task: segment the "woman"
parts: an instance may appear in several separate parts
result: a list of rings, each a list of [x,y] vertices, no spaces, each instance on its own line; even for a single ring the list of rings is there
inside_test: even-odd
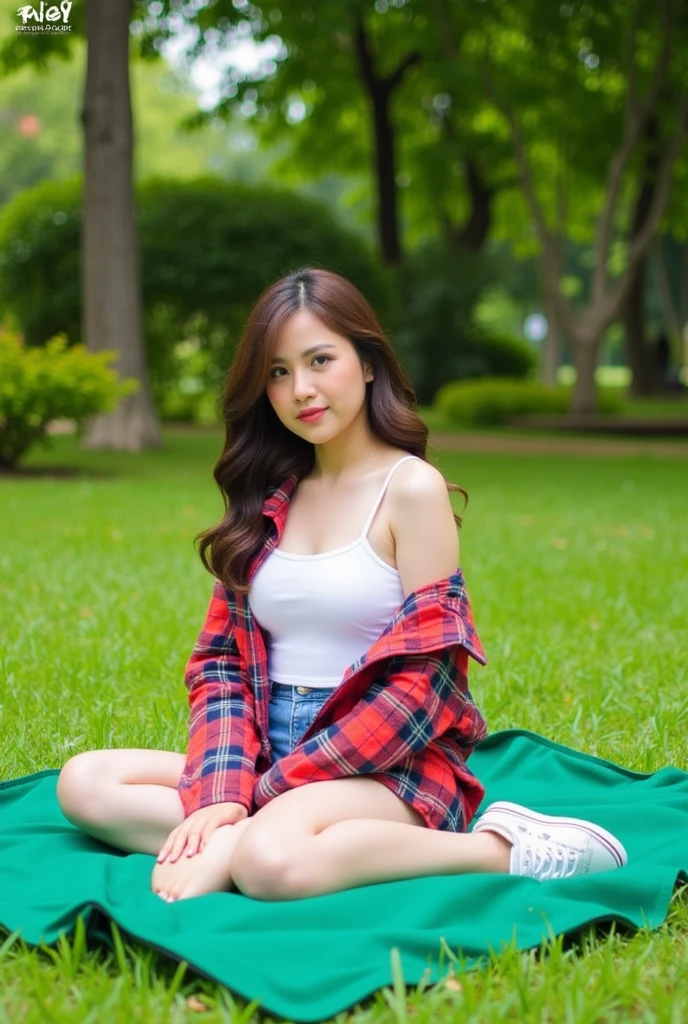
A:
[[[85,830],[121,849],[158,854],[151,886],[166,901],[231,888],[260,899],[293,899],[385,880],[432,874],[485,871],[518,873],[542,879],[613,869],[626,862],[625,850],[613,836],[588,822],[542,816],[512,804],[492,805],[469,834],[465,832],[485,793],[465,762],[486,728],[467,686],[468,656],[484,663],[460,569],[456,524],[445,481],[425,457],[427,430],[413,410],[414,394],[371,308],[350,281],[325,270],[303,269],[276,282],[261,295],[249,319],[227,379],[223,402],[227,439],[214,473],[227,505],[223,521],[201,535],[200,556],[216,580],[208,616],[186,670],[191,715],[187,755],[133,749],[78,754],[62,770],[57,791],[65,815]]]

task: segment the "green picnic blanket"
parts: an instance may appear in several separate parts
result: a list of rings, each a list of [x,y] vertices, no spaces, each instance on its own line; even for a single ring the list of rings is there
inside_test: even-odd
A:
[[[305,1022],[330,1017],[391,982],[393,962],[400,963],[406,984],[439,980],[447,957],[439,955],[443,943],[475,967],[484,955],[509,943],[525,950],[556,934],[574,932],[589,923],[616,920],[635,926],[657,927],[665,919],[674,886],[688,876],[688,773],[669,767],[650,775],[634,773],[609,762],[560,746],[530,732],[511,730],[494,734],[477,748],[470,764],[488,788],[485,803],[505,798],[538,811],[590,818],[617,835],[628,849],[629,865],[619,870],[594,876],[542,883],[506,875],[436,876],[377,884],[330,895],[294,901],[262,902],[238,894],[221,893],[167,905],[149,891],[152,856],[125,855],[84,835],[62,817],[55,798],[56,771],[44,771],[0,785],[0,923],[32,944],[54,942],[62,932],[71,932],[78,914],[84,915],[89,933],[103,938],[109,918],[127,934],[189,964],[272,1013]]]

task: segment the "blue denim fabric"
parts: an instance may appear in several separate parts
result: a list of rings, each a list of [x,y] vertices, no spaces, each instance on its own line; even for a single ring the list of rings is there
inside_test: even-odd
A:
[[[336,688],[308,688],[270,682],[269,718],[269,738],[275,760],[284,756],[292,751],[314,719],[319,710]]]

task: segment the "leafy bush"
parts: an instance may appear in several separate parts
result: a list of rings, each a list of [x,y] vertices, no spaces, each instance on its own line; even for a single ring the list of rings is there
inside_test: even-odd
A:
[[[458,368],[457,379],[470,379],[490,377],[524,379],[537,368],[537,356],[529,344],[519,339],[505,336],[499,337],[484,333],[477,329],[464,339],[462,347],[458,350],[454,365]]]
[[[511,418],[520,415],[548,415],[563,414],[568,411],[571,399],[571,389],[563,387],[552,388],[535,381],[519,381],[508,378],[486,378],[472,381],[454,381],[445,385],[438,391],[435,401],[436,406],[441,413],[458,425],[487,426],[501,425]],[[622,407],[622,400],[616,392],[601,390],[598,397],[599,411],[606,413],[619,413]]]
[[[251,187],[208,177],[184,181],[157,179],[138,184],[136,194],[147,353],[153,393],[159,407],[182,402],[178,397],[163,401],[167,391],[176,392],[184,371],[175,346],[191,339],[209,354],[203,374],[203,388],[214,391],[230,360],[233,348],[249,309],[262,290],[281,274],[305,264],[325,266],[342,273],[359,286],[384,318],[390,303],[388,281],[361,240],[340,227],[323,206],[285,191]],[[80,179],[64,182],[48,182],[16,196],[0,213],[0,305],[14,313],[29,345],[42,344],[45,338],[64,332],[72,343],[80,341],[79,244],[82,187]],[[188,393],[182,403],[187,408],[192,400]]]
[[[122,380],[109,364],[115,356],[113,352],[89,353],[81,345],[68,348],[65,336],[53,337],[44,347],[28,349],[23,346],[20,335],[0,328],[0,468],[14,469],[19,460],[34,443],[45,439],[48,422],[57,418],[70,418],[81,424],[86,417],[113,409],[119,400],[137,388],[134,380]]]

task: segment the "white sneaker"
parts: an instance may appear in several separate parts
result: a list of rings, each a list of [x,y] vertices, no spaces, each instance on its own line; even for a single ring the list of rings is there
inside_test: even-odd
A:
[[[512,842],[510,874],[534,878],[541,881],[609,871],[625,865],[628,859],[624,847],[612,834],[591,822],[573,818],[551,816],[537,813],[519,805],[507,802],[492,803],[480,818],[473,831],[493,831]]]

